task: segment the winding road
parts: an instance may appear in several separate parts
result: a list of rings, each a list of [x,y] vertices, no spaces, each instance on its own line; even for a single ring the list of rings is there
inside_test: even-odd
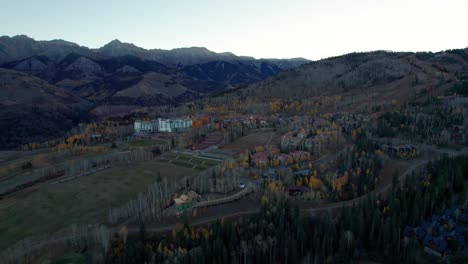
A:
[[[301,212],[305,215],[314,216],[321,212],[339,209],[345,207],[352,206],[368,196],[374,194],[384,194],[391,190],[392,184],[391,182],[385,185],[380,186],[375,190],[365,195],[351,200],[340,202],[330,203],[310,208],[301,208]],[[412,165],[403,172],[399,177],[399,183],[404,182],[406,178],[414,171],[421,168],[431,161],[433,161],[445,154],[451,157],[454,157],[468,154],[468,149],[466,148],[458,152],[450,150],[446,150],[431,148],[431,150],[434,154],[431,159],[423,159]],[[212,223],[221,218],[233,218],[253,215],[260,212],[260,208],[234,212],[226,214],[211,216],[198,219],[191,221],[190,226],[197,226]],[[162,233],[171,231],[176,226],[175,222],[170,224],[150,224],[146,226],[146,231],[150,233]],[[139,232],[139,226],[131,225],[127,227],[130,233]]]
[[[352,206],[368,196],[372,194],[384,194],[388,192],[392,186],[391,182],[385,185],[380,186],[375,190],[368,194],[348,201],[324,204],[322,205],[310,208],[301,208],[301,211],[304,215],[313,216],[317,215],[321,212],[339,209],[345,207]],[[424,166],[430,161],[437,160],[443,153],[451,157],[460,156],[468,154],[468,148],[465,148],[460,151],[444,150],[430,147],[430,151],[435,154],[429,159],[424,159],[419,161],[408,168],[399,177],[399,183],[403,182],[412,172]],[[206,225],[214,222],[221,218],[234,218],[253,215],[260,212],[260,208],[254,208],[230,213],[204,217],[190,221],[190,226],[195,226]],[[73,237],[69,236],[63,236],[48,240],[35,245],[29,244],[25,246],[22,252],[24,254],[47,247],[52,247],[59,244],[67,243],[68,241],[90,235],[88,234],[78,234]],[[160,233],[169,232],[174,229],[176,222],[172,223],[164,224],[149,224],[145,226],[147,233]],[[137,234],[140,230],[139,225],[135,223],[130,223],[127,227],[129,233]],[[0,255],[8,259],[14,251],[6,250],[0,254]],[[244,190],[236,194],[231,200],[237,199],[241,196],[245,195],[247,191]],[[226,197],[224,202],[228,202],[230,197]],[[119,232],[119,226],[114,230]]]

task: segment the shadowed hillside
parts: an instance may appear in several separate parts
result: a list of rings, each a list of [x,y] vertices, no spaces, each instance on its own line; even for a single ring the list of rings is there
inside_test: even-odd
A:
[[[76,125],[78,121],[86,119],[86,111],[90,105],[87,101],[71,94],[67,91],[63,89],[50,84],[38,78],[26,74],[8,70],[0,69],[0,96],[1,100],[0,119],[0,148],[10,148],[22,144],[34,141],[38,142],[59,137]]]
[[[356,107],[361,108],[391,103],[392,101],[403,102],[414,98],[423,91],[429,91],[431,95],[441,95],[444,91],[468,77],[468,49],[433,53],[405,53],[380,51],[364,53],[354,53],[313,62],[256,83],[223,93],[207,100],[208,103],[217,104],[229,104],[229,102],[236,102],[235,97],[244,102],[248,97],[258,106],[263,103],[268,105],[259,111],[271,110],[268,104],[279,98],[282,102],[298,100],[302,101],[314,98],[319,102],[321,97],[331,97],[338,96],[343,110]]]
[[[9,37],[5,36],[0,38],[0,67],[31,74],[70,91],[75,94],[91,101],[97,106],[106,105],[131,105],[140,106],[175,105],[194,99],[221,92],[243,84],[248,84],[262,80],[278,73],[298,66],[309,61],[300,58],[292,59],[256,59],[249,57],[237,56],[231,53],[216,53],[201,47],[182,48],[170,50],[147,50],[128,43],[123,43],[118,40],[114,40],[102,47],[94,50],[61,40],[47,41],[37,41],[26,36]],[[176,86],[177,92],[169,94],[164,91],[173,90]]]

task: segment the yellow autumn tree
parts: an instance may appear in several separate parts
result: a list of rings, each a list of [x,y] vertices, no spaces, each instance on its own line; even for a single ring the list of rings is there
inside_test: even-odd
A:
[[[311,176],[309,179],[309,187],[315,190],[319,190],[321,187],[323,185],[321,180],[315,177]]]
[[[301,187],[302,187],[302,181],[303,180],[299,179],[297,180],[296,181],[296,186]]]
[[[271,103],[271,108],[273,112],[279,112],[281,109],[281,104],[280,100],[275,100],[275,101]]]

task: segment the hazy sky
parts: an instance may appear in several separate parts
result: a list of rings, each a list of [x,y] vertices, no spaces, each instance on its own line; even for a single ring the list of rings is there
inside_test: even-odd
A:
[[[0,0],[0,35],[12,35],[25,34],[39,40],[63,39],[94,48],[99,47],[116,38],[146,48],[158,48],[167,49],[191,46],[203,46],[217,52],[230,51],[238,55],[248,55],[256,57],[304,57],[310,59],[317,59],[357,51],[382,50],[407,51],[438,51],[447,49],[468,47],[468,0],[393,0],[389,1],[379,0],[245,0],[135,0],[131,1],[115,0]]]

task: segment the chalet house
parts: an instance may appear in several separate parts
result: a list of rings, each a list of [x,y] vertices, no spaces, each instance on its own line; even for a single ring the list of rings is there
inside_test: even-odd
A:
[[[426,252],[432,255],[444,258],[452,251],[463,251],[468,249],[468,240],[465,238],[468,237],[468,226],[466,222],[468,215],[468,206],[461,206],[456,208],[446,209],[442,216],[433,216],[430,222],[425,222],[419,227],[406,227],[403,232],[404,237],[415,238],[423,245]]]
[[[285,189],[289,194],[291,196],[303,195],[305,193],[310,191],[310,189],[304,186],[299,187],[297,186],[289,186]]]
[[[295,151],[288,154],[293,158],[293,160],[296,162],[300,161],[309,160],[310,158],[311,157],[309,152],[303,151]]]
[[[466,126],[454,126],[456,125],[452,126],[450,133],[451,133],[450,138],[452,143],[461,145],[462,144],[468,144],[468,130]]]
[[[422,243],[426,235],[426,231],[421,227],[412,227],[409,226],[405,227],[403,234],[406,237],[411,238],[415,238],[421,243]]]
[[[91,141],[98,141],[102,139],[102,134],[97,133],[93,133],[92,135],[91,133],[90,139],[91,137]]]
[[[176,198],[174,198],[176,213],[178,215],[184,211],[192,206],[192,201],[187,195],[183,194],[180,197]]]
[[[290,161],[293,161],[292,157],[290,155],[283,153],[281,153],[278,157],[279,160],[281,165],[286,166],[290,164]]]
[[[327,137],[322,134],[310,138],[306,138],[304,141],[304,149],[311,152],[316,155],[323,153],[325,144],[327,143],[328,139]]]
[[[242,121],[243,125],[248,128],[251,129],[256,128],[257,124],[256,125],[256,120],[251,116],[247,118]]]
[[[306,132],[306,130],[302,129],[297,133],[293,132],[289,132],[285,134],[281,137],[281,149],[284,151],[301,150],[305,150],[310,152],[316,155],[323,153],[325,146],[331,143],[333,137],[337,139],[341,132],[337,127],[330,127],[326,130],[324,127],[320,130],[318,135],[311,135]]]
[[[193,191],[189,191],[187,194],[183,194],[178,197],[174,198],[176,213],[178,215],[184,211],[192,206],[192,202],[195,201],[199,201],[201,198],[201,196],[197,193]]]
[[[311,171],[308,169],[303,169],[301,170],[300,170],[296,172],[295,173],[296,177],[301,177],[299,178],[307,177],[311,175]]]
[[[313,118],[312,121],[312,127],[315,129],[322,129],[326,127],[327,125],[328,127],[329,122],[327,120],[320,118]]]
[[[255,153],[252,157],[252,161],[256,167],[267,167],[268,165],[270,153],[266,151],[262,151],[264,152],[259,152]]]
[[[417,148],[414,146],[409,144],[405,144],[403,145],[395,145],[397,146],[389,145],[385,146],[385,148],[388,154],[391,155],[395,156],[408,155],[408,156],[417,154]]]
[[[424,249],[426,252],[435,256],[441,257],[445,257],[448,252],[449,247],[448,246],[448,242],[446,238],[440,237],[435,237],[428,235],[424,240]]]
[[[178,132],[186,130],[192,127],[192,118],[167,119],[163,119],[159,118],[156,120],[145,121],[143,120],[135,120],[134,127],[135,134],[148,134],[160,132]]]
[[[251,129],[260,128],[264,128],[272,126],[273,122],[266,117],[257,117],[251,116],[242,120],[242,122],[243,126],[248,128]]]
[[[296,133],[297,132],[289,132],[282,136],[281,139],[281,146],[282,150],[287,150],[289,151],[297,149],[301,147],[304,139],[307,137],[307,133],[303,130]]]
[[[263,179],[272,180],[277,180],[279,179],[279,175],[277,171],[275,169],[271,168],[267,169],[264,173],[263,171],[262,177]]]

